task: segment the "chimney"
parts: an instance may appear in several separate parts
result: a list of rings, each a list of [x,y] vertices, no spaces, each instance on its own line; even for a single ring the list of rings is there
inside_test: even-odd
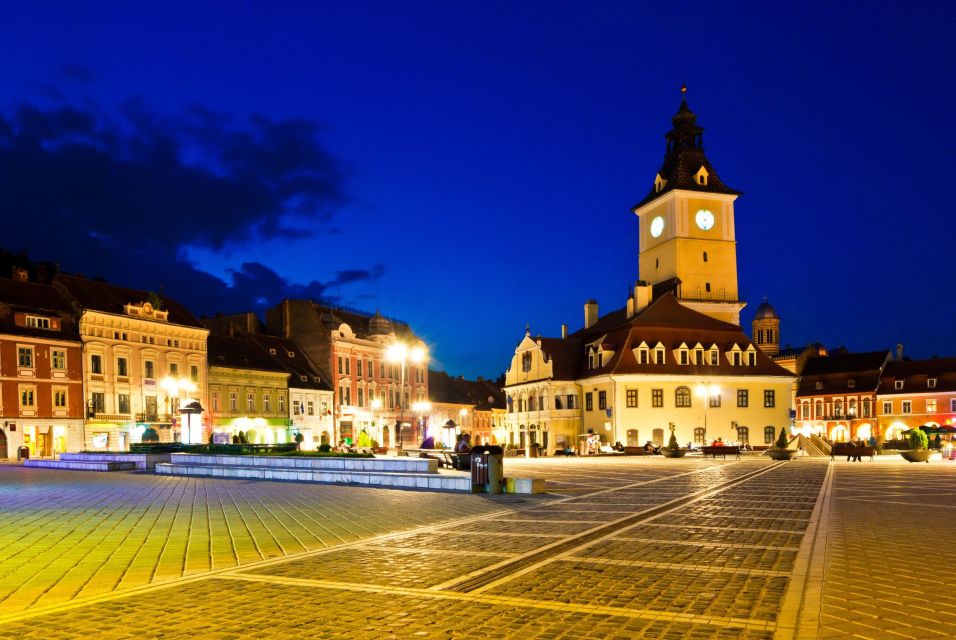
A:
[[[562,324],[561,327],[561,335],[562,339],[566,339],[568,331],[566,330],[568,329],[566,324]]]
[[[290,302],[288,298],[283,301],[283,310],[282,314],[283,318],[283,337],[287,338],[291,337],[291,329],[290,306]]]
[[[584,308],[585,319],[584,324],[584,328],[587,329],[594,325],[598,319],[598,304],[596,300],[592,299],[585,303]]]
[[[27,269],[14,266],[12,269],[12,279],[19,282],[29,282],[29,273]]]
[[[896,360],[899,361],[903,361],[904,348],[902,343],[898,343],[896,347]]]
[[[651,284],[642,280],[636,283],[634,287],[633,294],[628,300],[627,307],[627,317],[630,318],[647,308],[652,300],[653,292],[653,288]]]

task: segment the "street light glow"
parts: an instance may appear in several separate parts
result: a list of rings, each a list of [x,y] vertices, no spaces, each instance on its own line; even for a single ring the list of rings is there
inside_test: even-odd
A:
[[[370,405],[372,410],[377,410],[381,408],[382,404],[381,400],[378,398],[376,398],[371,401],[371,405]]]
[[[410,351],[410,358],[413,363],[420,363],[424,361],[426,356],[425,349],[420,346],[414,346]]]
[[[408,353],[408,348],[406,344],[401,342],[393,342],[388,348],[386,352],[386,357],[389,361],[394,363],[403,361]]]

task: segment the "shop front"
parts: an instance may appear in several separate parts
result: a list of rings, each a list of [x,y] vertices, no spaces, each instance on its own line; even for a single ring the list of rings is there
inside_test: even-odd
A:
[[[289,419],[283,418],[244,417],[236,418],[220,418],[213,421],[212,430],[212,436],[214,440],[226,440],[230,442],[243,439],[240,433],[244,434],[245,441],[251,444],[281,444],[294,442],[292,430],[289,425]]]

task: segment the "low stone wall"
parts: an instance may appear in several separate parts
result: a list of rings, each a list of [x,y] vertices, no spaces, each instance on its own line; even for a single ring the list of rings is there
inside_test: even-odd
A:
[[[76,471],[96,471],[100,472],[121,471],[130,471],[136,468],[134,462],[106,461],[92,461],[70,460],[31,459],[23,461],[24,466],[35,468],[45,468]]]
[[[159,463],[165,463],[170,461],[170,454],[147,454],[125,453],[113,453],[106,452],[102,453],[62,453],[59,458],[62,461],[93,462],[124,462],[133,463],[135,469],[153,469]]]
[[[261,467],[265,468],[328,471],[415,473],[437,473],[438,460],[429,458],[384,457],[370,458],[321,457],[295,456],[291,457],[246,455],[240,456],[205,454],[173,453],[168,461],[176,465],[203,465]]]

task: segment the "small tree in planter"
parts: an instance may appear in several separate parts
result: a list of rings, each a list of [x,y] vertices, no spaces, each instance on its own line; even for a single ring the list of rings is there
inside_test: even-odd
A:
[[[902,457],[910,462],[927,462],[931,453],[928,447],[930,443],[925,432],[919,428],[911,429],[908,435],[908,442],[910,450],[905,450],[900,452]]]
[[[767,450],[768,456],[775,460],[781,461],[786,460],[792,460],[796,455],[797,451],[794,449],[789,449],[789,438],[786,427],[781,427],[780,432],[774,446]]]
[[[665,457],[674,458],[680,458],[685,456],[687,452],[687,449],[681,449],[676,437],[675,426],[672,422],[670,428],[671,432],[667,447],[662,449],[661,452]]]
[[[160,439],[158,433],[155,428],[151,427],[147,427],[143,432],[140,440],[144,443],[158,443]]]
[[[304,440],[304,437],[302,433],[297,431],[294,435],[294,440],[296,444],[296,448],[297,450],[301,449],[301,445]]]

